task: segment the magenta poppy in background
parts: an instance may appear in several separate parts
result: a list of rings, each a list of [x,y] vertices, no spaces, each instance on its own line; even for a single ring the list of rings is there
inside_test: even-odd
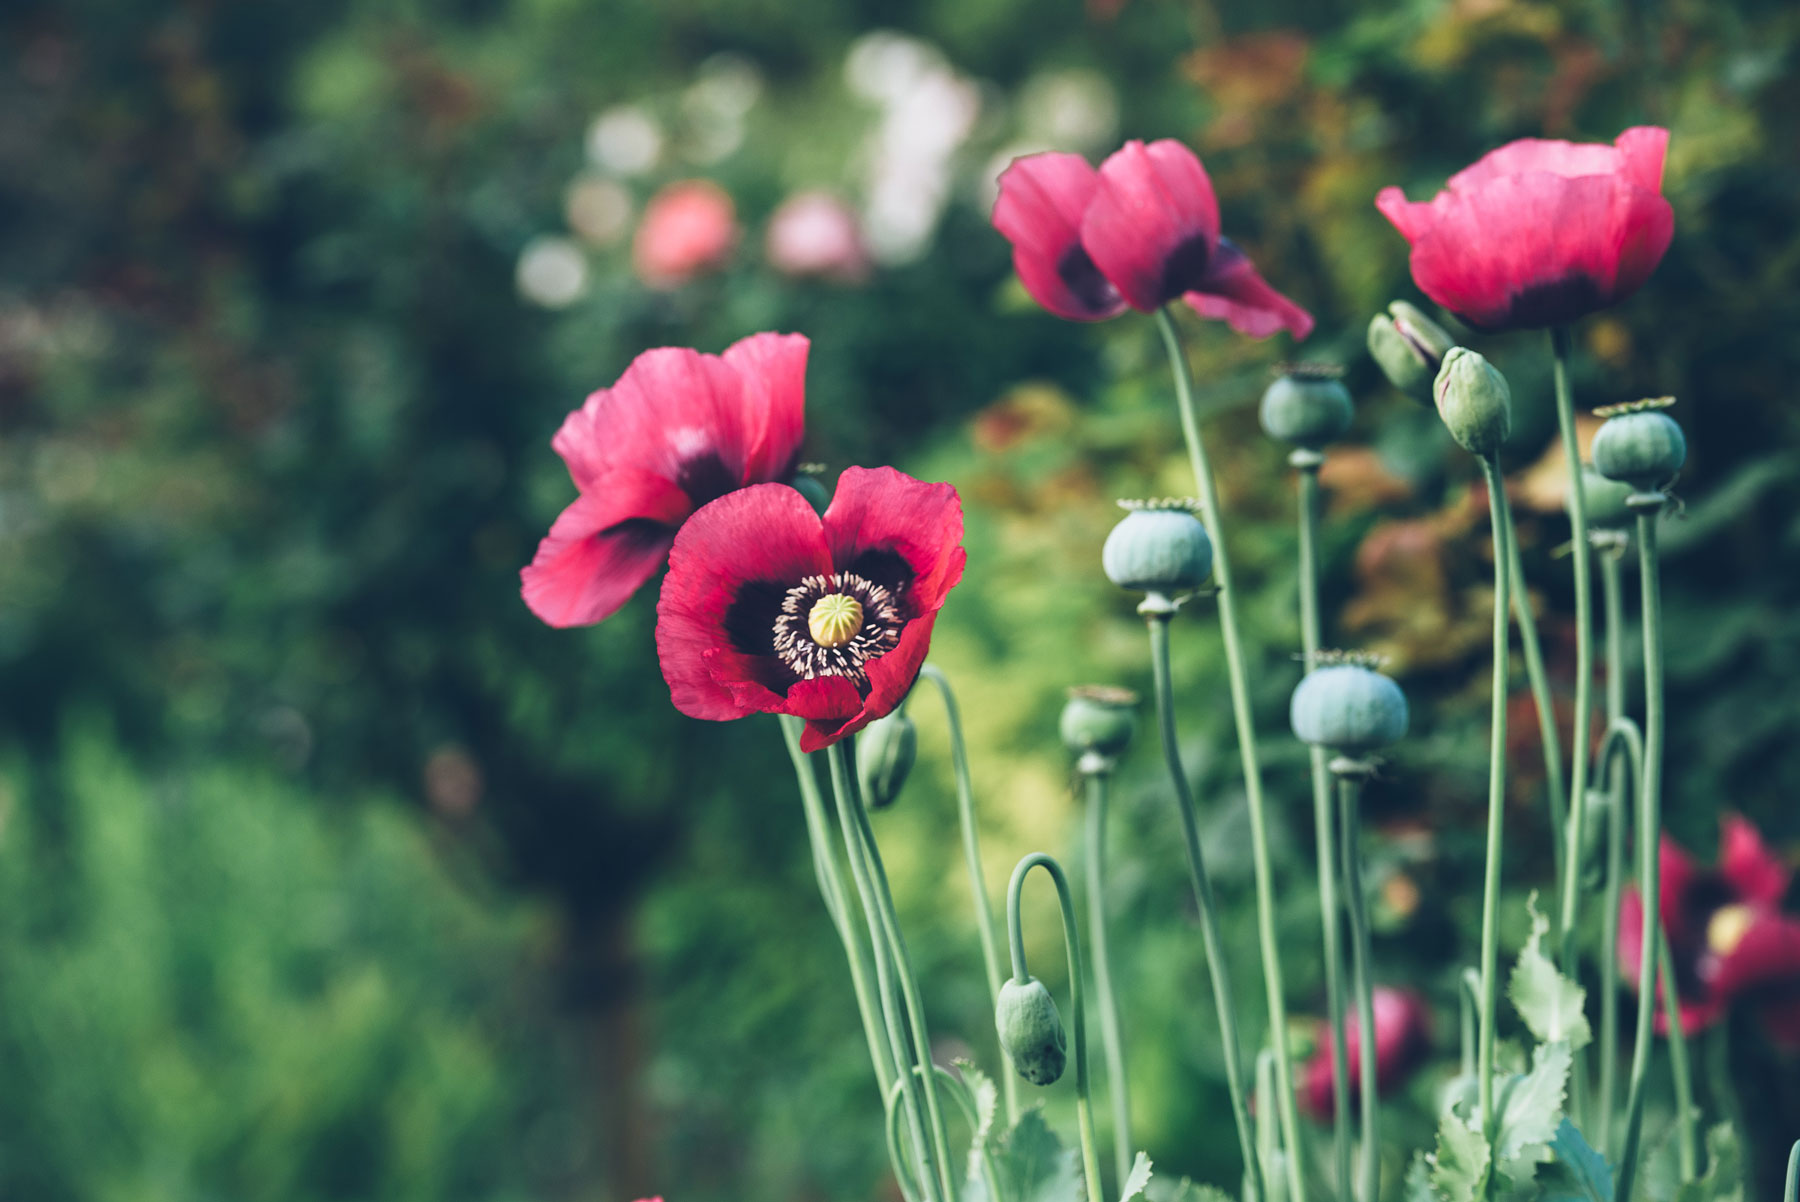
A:
[[[523,598],[540,620],[557,627],[595,624],[613,613],[664,564],[678,528],[697,508],[735,489],[792,476],[804,432],[804,376],[810,342],[802,335],[763,333],[741,340],[719,357],[683,348],[658,348],[639,355],[612,388],[597,391],[567,417],[551,443],[568,467],[580,494],[561,514],[521,575]]]
[[[1430,1045],[1430,1011],[1423,997],[1411,990],[1377,986],[1371,991],[1375,1024],[1377,1090],[1384,1095],[1401,1085],[1428,1056]],[[1329,1023],[1323,1023],[1318,1048],[1304,1068],[1297,1099],[1302,1110],[1318,1119],[1334,1117],[1333,1035]],[[1360,1072],[1359,1021],[1353,1009],[1345,1017],[1348,1074],[1353,1086],[1351,1096],[1353,1106],[1358,1098],[1354,1085]]]
[[[686,180],[667,185],[648,201],[634,238],[632,252],[635,272],[645,285],[662,289],[673,288],[702,273],[723,266],[730,258],[740,234],[732,198],[719,185],[707,180]]]
[[[1416,284],[1429,297],[1476,328],[1492,331],[1560,325],[1612,306],[1636,292],[1660,262],[1673,236],[1673,211],[1660,191],[1669,131],[1659,127],[1634,127],[1623,132],[1612,146],[1526,138],[1496,149],[1456,175],[1428,202],[1408,202],[1398,187],[1383,188],[1374,203],[1411,244],[1411,271]]]
[[[800,192],[783,201],[771,217],[765,236],[765,253],[770,265],[783,274],[796,277],[814,276],[853,284],[867,278],[872,264],[857,215],[845,202],[825,191]]]
[[[736,490],[696,512],[676,536],[658,606],[657,648],[675,708],[692,717],[726,721],[765,711],[805,718],[803,750],[818,751],[894,710],[912,686],[926,655],[936,614],[965,567],[961,502],[951,485],[922,483],[891,468],[847,468],[822,519],[798,491],[777,483]]]
[[[1773,1040],[1787,1047],[1800,1047],[1800,915],[1783,911],[1792,870],[1772,853],[1754,827],[1738,814],[1723,818],[1718,866],[1702,871],[1685,851],[1665,835],[1660,846],[1661,882],[1660,917],[1669,939],[1683,1032],[1693,1034],[1715,1023],[1739,1000],[1756,1007]],[[1646,924],[1642,897],[1630,888],[1620,898],[1618,955],[1626,980],[1637,985]],[[1667,1035],[1667,1020],[1660,1005],[1656,1012],[1656,1031]]]
[[[1077,154],[1047,153],[1018,158],[1003,174],[992,221],[1014,246],[1014,265],[1027,291],[1049,311],[1073,320],[1103,320],[1131,308],[1149,313],[1179,298],[1204,317],[1224,320],[1237,332],[1261,338],[1285,328],[1297,338],[1307,337],[1314,325],[1311,315],[1263,281],[1246,255],[1221,234],[1217,198],[1199,158],[1179,141],[1163,140],[1151,143],[1129,142],[1096,170]]]

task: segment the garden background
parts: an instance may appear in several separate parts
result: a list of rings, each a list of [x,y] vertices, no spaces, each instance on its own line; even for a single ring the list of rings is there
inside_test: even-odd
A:
[[[1666,539],[1671,734],[1666,820],[1678,839],[1710,856],[1720,807],[1741,809],[1790,852],[1800,843],[1800,596],[1800,10],[1787,2],[1168,0],[269,0],[14,0],[0,24],[0,1198],[53,1202],[244,1200],[844,1200],[890,1196],[865,1048],[808,862],[793,782],[772,720],[713,726],[675,713],[655,664],[649,591],[597,629],[548,630],[519,601],[517,572],[573,489],[547,442],[565,412],[655,344],[714,350],[762,328],[810,334],[807,457],[829,467],[888,462],[962,490],[970,564],[933,644],[968,715],[990,883],[1030,849],[1073,855],[1075,792],[1053,725],[1068,684],[1148,685],[1139,620],[1097,569],[1115,498],[1191,491],[1150,322],[1070,326],[1025,299],[987,215],[993,176],[1012,154],[1055,146],[1100,157],[1127,137],[1180,137],[1206,158],[1232,235],[1321,325],[1301,348],[1193,326],[1258,667],[1292,1010],[1321,1011],[1305,755],[1285,734],[1285,698],[1297,678],[1290,473],[1253,418],[1270,365],[1297,354],[1343,362],[1360,412],[1327,469],[1327,643],[1383,651],[1414,701],[1415,731],[1374,786],[1379,977],[1417,983],[1438,1003],[1440,1052],[1454,1035],[1454,973],[1474,955],[1490,617],[1483,494],[1432,415],[1391,392],[1360,348],[1370,313],[1413,291],[1402,242],[1371,203],[1388,182],[1419,198],[1481,152],[1519,135],[1604,140],[1639,121],[1669,125],[1674,247],[1641,295],[1579,330],[1578,404],[1673,393],[1693,451]],[[1115,821],[1117,949],[1141,1139],[1163,1173],[1229,1182],[1237,1169],[1204,976],[1153,756],[1128,759]],[[896,809],[876,817],[945,1056],[994,1057],[936,699],[921,701],[922,763]],[[1193,619],[1178,626],[1176,678],[1252,1046],[1264,1038],[1237,771],[1216,634]],[[1509,456],[1530,582],[1566,701],[1574,659],[1548,376],[1541,338],[1477,341],[1511,377],[1519,413]],[[1745,1121],[1766,1197],[1800,1121],[1800,1071],[1743,1016],[1699,1046],[1702,1100]],[[632,231],[655,190],[687,177],[717,181],[743,230],[728,264],[672,289],[634,277]],[[872,263],[829,279],[784,275],[763,235],[785,197],[828,190],[858,211]],[[1517,673],[1507,945],[1523,939],[1523,895],[1550,878],[1531,702]],[[1390,1122],[1424,1140],[1441,1071],[1418,1078]]]

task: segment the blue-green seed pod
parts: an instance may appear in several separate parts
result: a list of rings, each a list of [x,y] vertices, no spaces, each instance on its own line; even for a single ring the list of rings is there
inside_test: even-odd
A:
[[[1176,505],[1135,508],[1112,530],[1105,542],[1101,556],[1107,577],[1123,589],[1168,595],[1193,591],[1203,584],[1211,572],[1213,549],[1206,529],[1188,508]]]
[[[1658,491],[1671,480],[1686,461],[1686,442],[1680,426],[1666,414],[1656,409],[1618,414],[1607,419],[1595,436],[1591,450],[1595,466],[1605,477],[1632,485],[1638,492]]]
[[[1630,526],[1634,520],[1633,512],[1626,503],[1627,499],[1635,490],[1631,485],[1610,479],[1590,467],[1583,466],[1582,477],[1587,519],[1591,527],[1606,529],[1621,529]]]
[[[794,475],[790,485],[803,496],[815,511],[822,516],[830,502],[830,494],[820,479],[808,471]]]
[[[1069,690],[1069,696],[1059,720],[1059,732],[1066,748],[1077,756],[1093,752],[1110,759],[1121,755],[1129,744],[1135,729],[1135,707],[1139,698],[1133,691],[1109,686],[1080,686]]]
[[[1407,701],[1397,682],[1378,672],[1356,664],[1336,664],[1313,669],[1298,685],[1291,697],[1290,722],[1295,735],[1306,743],[1353,755],[1369,752],[1391,744],[1405,735],[1409,721]]]
[[[1046,987],[1035,978],[1029,977],[1023,982],[1010,978],[1001,985],[996,1005],[996,1025],[1000,1043],[1019,1075],[1032,1084],[1046,1087],[1059,1079],[1066,1065],[1066,1043],[1064,1029],[1055,1003]]]
[[[1297,364],[1288,368],[1269,385],[1262,397],[1259,412],[1262,427],[1271,437],[1297,447],[1317,451],[1340,438],[1354,419],[1351,396],[1339,378],[1339,371],[1328,365]]]
[[[881,809],[893,805],[916,760],[917,740],[916,726],[903,711],[897,710],[871,723],[857,736],[855,747],[858,777],[865,799],[872,808]]]
[[[1478,353],[1462,347],[1454,347],[1447,353],[1434,383],[1433,394],[1441,418],[1458,444],[1471,453],[1486,458],[1497,453],[1511,431],[1511,400],[1509,387],[1503,375]]]
[[[1432,386],[1444,358],[1456,344],[1447,332],[1413,305],[1398,300],[1390,305],[1388,313],[1378,314],[1371,320],[1366,342],[1373,358],[1396,389],[1425,406],[1433,403]]]

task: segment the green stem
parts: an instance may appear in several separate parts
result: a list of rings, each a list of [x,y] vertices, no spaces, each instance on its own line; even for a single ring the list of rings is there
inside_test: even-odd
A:
[[[1164,307],[1157,312],[1157,320],[1174,376],[1181,424],[1199,494],[1201,516],[1211,536],[1214,551],[1213,574],[1232,705],[1246,792],[1257,905],[1257,918],[1271,1039],[1277,1055],[1277,1096],[1288,1155],[1285,1160],[1289,1202],[1306,1202],[1291,1052],[1288,1046],[1286,1005],[1275,923],[1273,891],[1261,774],[1248,683],[1246,659],[1239,631],[1227,544],[1216,487],[1200,432],[1190,372],[1171,313]]]
[[[847,739],[831,745],[828,755],[846,851],[872,925],[871,936],[879,948],[876,961],[881,988],[891,1043],[895,1045],[897,1065],[930,1068],[931,1045],[910,957],[901,934],[885,870],[857,787]],[[949,1201],[956,1196],[950,1173],[947,1135],[937,1094],[935,1074],[922,1072],[917,1091],[910,1071],[904,1066],[898,1074],[903,1090],[916,1111],[919,1093],[923,1095],[923,1122],[920,1177],[927,1197]],[[911,1051],[905,1053],[907,1032],[902,1030],[891,1003],[897,986],[910,1022]]]
[[[901,1081],[896,1079],[884,1095],[885,1109],[884,1131],[890,1162],[894,1167],[896,1179],[905,1202],[918,1202],[919,1194],[917,1177],[900,1150],[900,1117],[904,1100]]]
[[[1121,1028],[1111,970],[1105,906],[1105,829],[1109,776],[1105,771],[1085,772],[1087,800],[1086,829],[1087,895],[1090,945],[1096,985],[1096,995],[1114,1127],[1113,1138],[1118,1183],[1122,1186],[1131,1168],[1133,1145],[1131,1133],[1129,1094]]]
[[[1603,1153],[1609,1149],[1616,1106],[1619,1015],[1618,916],[1624,865],[1625,830],[1630,812],[1624,774],[1612,769],[1609,750],[1603,748],[1599,761],[1609,799],[1602,938],[1600,957],[1601,987],[1600,1062],[1598,1116],[1590,1125],[1595,1133],[1595,1148]],[[1620,555],[1610,551],[1600,554],[1603,607],[1605,618],[1605,681],[1609,747],[1616,724],[1625,720],[1624,639]]]
[[[1480,971],[1481,975],[1480,1018],[1477,1072],[1479,1119],[1491,1139],[1495,1121],[1494,1108],[1495,1030],[1498,987],[1498,916],[1500,896],[1505,798],[1510,562],[1505,489],[1496,457],[1482,459],[1489,496],[1495,567],[1492,701],[1486,862],[1484,873]]]
[[[1800,1141],[1796,1141],[1791,1150],[1788,1163],[1784,1193],[1784,1202],[1800,1202]]]
[[[1338,816],[1345,898],[1350,921],[1355,999],[1358,1023],[1359,1095],[1361,1114],[1361,1140],[1357,1193],[1360,1202],[1377,1202],[1379,1195],[1379,1138],[1376,1043],[1369,929],[1366,898],[1357,843],[1361,781],[1356,772],[1346,771],[1337,773]]]
[[[1558,421],[1569,479],[1569,509],[1572,531],[1571,554],[1574,568],[1576,649],[1576,684],[1571,752],[1571,787],[1569,795],[1580,800],[1587,786],[1591,740],[1593,663],[1592,601],[1590,549],[1581,457],[1575,427],[1572,392],[1568,372],[1571,338],[1566,326],[1556,326],[1550,332]],[[1565,973],[1573,974],[1571,941],[1578,917],[1580,894],[1578,875],[1587,806],[1578,804],[1571,808],[1562,863],[1561,910],[1558,932],[1558,963]]]
[[[953,768],[965,862],[976,911],[976,920],[992,1006],[997,1006],[1002,975],[994,933],[995,920],[990,902],[981,858],[967,754],[958,705],[947,678],[935,665],[928,663],[921,668],[920,678],[930,680],[937,688],[944,703],[951,745]],[[1019,1111],[1017,1084],[1010,1061],[1001,1048],[1003,1090],[1009,1127],[1017,1122]]]
[[[1546,778],[1546,793],[1549,810],[1554,879],[1565,880],[1564,859],[1570,852],[1562,845],[1568,829],[1569,797],[1580,800],[1582,783],[1577,781],[1571,791],[1565,791],[1560,742],[1553,702],[1536,623],[1525,579],[1512,511],[1509,504],[1503,508],[1507,523],[1506,538],[1509,556],[1509,568],[1514,585],[1512,607],[1519,631],[1524,663],[1538,721]]]
[[[1237,1021],[1222,946],[1216,909],[1199,837],[1194,801],[1180,756],[1173,706],[1169,648],[1169,613],[1153,612],[1147,614],[1161,741],[1182,824],[1186,852],[1221,1035],[1227,1087],[1246,1172],[1250,1202],[1266,1202],[1265,1187],[1246,1104]]]
[[[1021,921],[1020,902],[1023,884],[1031,869],[1040,866],[1051,876],[1058,894],[1062,918],[1072,999],[1078,1126],[1088,1202],[1100,1202],[1102,1188],[1091,1105],[1085,1025],[1083,970],[1077,920],[1072,893],[1060,864],[1047,853],[1029,853],[1016,865],[1008,887],[1008,927],[1014,980],[1022,984],[1028,980]]]
[[[1644,656],[1645,710],[1645,755],[1640,790],[1640,814],[1636,832],[1645,927],[1639,977],[1638,1010],[1624,1140],[1615,1191],[1616,1202],[1629,1202],[1637,1164],[1654,1012],[1660,932],[1660,794],[1664,731],[1661,607],[1656,523],[1663,500],[1660,494],[1636,494],[1631,499],[1637,515]]]
[[[1672,972],[1673,962],[1665,929],[1660,940],[1661,975],[1660,980],[1665,1020],[1668,1026],[1670,1060],[1677,1105],[1676,1128],[1678,1166],[1681,1183],[1694,1182],[1698,1174],[1695,1125],[1697,1114],[1695,1106],[1687,1041],[1681,1022],[1677,985]]]
[[[1351,1148],[1347,1132],[1349,1101],[1348,1056],[1345,1034],[1345,998],[1334,848],[1336,843],[1332,813],[1332,789],[1326,749],[1313,745],[1310,758],[1319,899],[1329,1024],[1332,1035],[1334,1160],[1337,1168],[1337,1189],[1348,1190],[1352,1179]],[[1318,580],[1319,462],[1304,458],[1297,460],[1299,489],[1298,515],[1301,637],[1306,669],[1312,669],[1322,641]]]
[[[1480,1004],[1481,980],[1475,969],[1465,966],[1459,976],[1458,1000],[1461,1023],[1461,1052],[1460,1075],[1465,1078],[1473,1078],[1476,1074],[1476,1051],[1478,1036],[1477,1016]]]

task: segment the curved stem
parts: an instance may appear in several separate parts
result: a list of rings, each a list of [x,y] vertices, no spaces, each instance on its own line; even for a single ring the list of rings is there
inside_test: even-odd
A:
[[[1247,1109],[1236,1016],[1223,954],[1217,914],[1201,847],[1193,798],[1181,760],[1174,717],[1169,651],[1168,613],[1147,614],[1161,741],[1183,827],[1184,842],[1221,1035],[1227,1087],[1247,1177],[1250,1202],[1266,1202],[1265,1186]]]
[[[1784,1192],[1784,1202],[1800,1202],[1800,1141],[1796,1141],[1791,1150],[1788,1162]]]
[[[1677,1158],[1680,1181],[1685,1184],[1694,1181],[1698,1174],[1695,1125],[1697,1114],[1693,1100],[1692,1079],[1686,1037],[1681,1022],[1677,985],[1672,973],[1672,961],[1666,929],[1660,939],[1660,987],[1669,1034],[1669,1053],[1677,1107],[1676,1124]]]
[[[1338,773],[1337,786],[1339,829],[1346,906],[1350,919],[1355,999],[1358,1023],[1359,1099],[1361,1114],[1361,1144],[1358,1171],[1357,1196],[1360,1202],[1377,1202],[1379,1195],[1379,1144],[1376,1037],[1373,1006],[1369,922],[1357,838],[1359,830],[1360,779],[1355,773]]]
[[[1593,649],[1590,548],[1580,451],[1575,428],[1572,392],[1568,372],[1571,338],[1566,326],[1556,326],[1550,332],[1558,421],[1568,474],[1575,594],[1576,686],[1571,747],[1571,796],[1579,799],[1587,786],[1592,714]],[[1562,862],[1561,911],[1558,932],[1558,965],[1572,975],[1570,942],[1577,922],[1580,896],[1578,874],[1587,807],[1575,804],[1571,810]]]
[[[1490,1134],[1494,1123],[1495,1026],[1498,988],[1498,924],[1504,827],[1508,661],[1509,567],[1507,501],[1497,458],[1482,459],[1489,495],[1495,566],[1492,704],[1486,861],[1484,875],[1480,973],[1481,977],[1480,1020],[1477,1066],[1479,1112],[1484,1129]]]
[[[1625,829],[1629,815],[1629,796],[1622,774],[1612,770],[1609,759],[1613,728],[1624,719],[1625,689],[1623,645],[1623,616],[1620,556],[1608,551],[1600,555],[1603,607],[1605,618],[1605,698],[1609,737],[1596,762],[1604,776],[1608,799],[1608,820],[1601,951],[1600,955],[1601,993],[1598,1117],[1589,1123],[1595,1134],[1594,1148],[1603,1153],[1609,1150],[1616,1103],[1619,1017],[1618,915],[1624,864]]]
[[[919,1202],[918,1182],[911,1167],[906,1161],[900,1150],[899,1118],[902,1111],[903,1094],[901,1081],[896,1079],[884,1094],[885,1108],[884,1130],[890,1162],[894,1166],[896,1181],[906,1202]]]
[[[1638,1027],[1635,1036],[1624,1141],[1615,1189],[1615,1202],[1629,1202],[1637,1161],[1653,1022],[1660,937],[1660,807],[1661,763],[1664,742],[1663,679],[1661,652],[1661,606],[1656,523],[1662,506],[1658,503],[1637,510],[1645,681],[1645,753],[1640,792],[1640,814],[1636,832],[1639,855],[1640,896],[1644,899],[1645,928],[1639,974]]]
[[[1571,852],[1562,844],[1568,830],[1569,796],[1580,801],[1582,784],[1578,781],[1571,790],[1566,791],[1556,717],[1537,627],[1525,579],[1511,506],[1503,507],[1508,526],[1506,535],[1512,581],[1512,608],[1518,627],[1524,664],[1537,716],[1546,776],[1546,795],[1549,810],[1554,879],[1565,880],[1565,857],[1570,854],[1579,855],[1579,848]]]
[[[1246,793],[1257,904],[1257,918],[1271,1039],[1276,1053],[1277,1096],[1287,1150],[1286,1167],[1288,1202],[1306,1202],[1292,1060],[1287,1040],[1287,1013],[1275,925],[1273,890],[1260,766],[1248,684],[1246,660],[1239,631],[1228,551],[1216,487],[1200,433],[1190,371],[1169,309],[1157,310],[1157,321],[1173,371],[1181,423],[1199,495],[1202,519],[1211,537],[1214,552],[1213,573],[1234,718]]]
[[[929,1067],[931,1046],[921,1002],[906,946],[900,931],[886,874],[856,783],[846,739],[831,745],[828,756],[846,848],[878,949],[876,963],[882,991],[883,1003],[903,1090],[915,1108],[922,1093],[921,1178],[927,1198],[950,1200],[956,1196],[948,1165],[948,1142],[933,1074],[923,1073],[917,1090],[908,1066]],[[903,1052],[907,1038],[892,1003],[896,986],[904,1002],[912,1041],[910,1053]]]
[[[1336,838],[1332,813],[1332,789],[1326,748],[1311,746],[1310,759],[1318,885],[1333,1074],[1333,1137],[1338,1191],[1348,1190],[1352,1179],[1351,1150],[1347,1129],[1349,1105],[1348,1055],[1345,1034],[1345,997],[1335,861]],[[1306,669],[1312,669],[1322,641],[1319,601],[1317,530],[1319,519],[1319,463],[1303,463],[1298,470],[1298,512],[1301,637]]]
[[[1121,1186],[1130,1172],[1133,1144],[1131,1135],[1129,1095],[1123,1041],[1111,969],[1105,907],[1105,827],[1109,779],[1106,771],[1085,772],[1087,800],[1086,831],[1087,900],[1090,946],[1096,986],[1096,995],[1114,1127],[1113,1136],[1117,1181]]]
[[[992,1006],[997,1006],[1002,976],[994,933],[995,922],[989,898],[981,859],[968,760],[958,706],[947,677],[935,665],[928,663],[921,668],[920,677],[931,681],[937,688],[944,704],[951,746],[953,768],[965,862],[975,906],[977,926]],[[1019,1110],[1016,1076],[1003,1048],[998,1050],[1003,1070],[1001,1075],[1009,1127],[1017,1122]]]
[[[1031,869],[1040,866],[1050,875],[1056,887],[1061,910],[1071,990],[1078,1122],[1088,1202],[1100,1202],[1102,1188],[1091,1106],[1085,1026],[1083,970],[1074,900],[1061,864],[1044,852],[1027,854],[1014,869],[1008,888],[1008,927],[1014,980],[1022,982],[1028,980],[1019,903],[1023,885]]]

